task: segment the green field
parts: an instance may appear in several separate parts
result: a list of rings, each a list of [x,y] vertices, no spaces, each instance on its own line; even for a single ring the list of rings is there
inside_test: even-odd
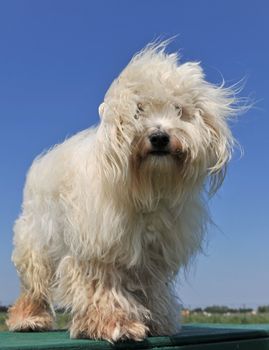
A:
[[[193,314],[192,313],[188,316],[183,318],[183,322],[186,323],[216,323],[239,324],[264,324],[269,323],[269,313],[254,314],[248,313],[250,314],[239,313],[227,314],[212,314],[209,316],[207,316],[201,313]]]
[[[252,314],[247,314],[237,313],[229,315],[218,314],[214,314],[207,316],[201,313],[192,313],[188,316],[183,318],[183,323],[216,323],[239,324],[264,324],[269,323],[269,313],[263,313],[254,315]],[[58,313],[57,316],[56,329],[64,329],[68,327],[68,323],[70,318],[68,314],[64,314]],[[0,312],[0,331],[6,331],[7,328],[5,324],[6,312]]]

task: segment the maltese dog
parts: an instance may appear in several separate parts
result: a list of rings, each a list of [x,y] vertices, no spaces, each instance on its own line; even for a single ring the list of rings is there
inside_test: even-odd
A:
[[[21,283],[21,295],[10,309],[7,323],[11,331],[39,331],[52,329],[54,320],[53,304],[71,311],[70,335],[74,338],[80,337],[106,340],[114,342],[120,339],[142,340],[148,335],[171,335],[180,331],[179,304],[174,286],[179,270],[185,267],[201,248],[209,217],[206,202],[208,195],[214,194],[222,183],[234,142],[226,120],[235,113],[235,94],[232,89],[208,83],[198,62],[179,63],[177,54],[167,54],[166,43],[149,45],[135,56],[110,87],[99,109],[101,122],[98,126],[82,131],[35,159],[28,174],[24,192],[22,212],[15,224],[13,261],[19,274]]]

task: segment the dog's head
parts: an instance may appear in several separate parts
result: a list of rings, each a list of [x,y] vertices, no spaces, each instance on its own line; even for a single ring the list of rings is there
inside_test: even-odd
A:
[[[177,54],[168,54],[164,52],[165,46],[161,45],[149,45],[141,53],[137,54],[110,87],[99,110],[102,121],[99,130],[99,136],[104,144],[105,156],[104,160],[106,173],[110,176],[111,181],[118,179],[123,182],[132,180],[132,186],[138,191],[139,187],[146,191],[145,186],[150,186],[160,193],[163,186],[166,193],[177,191],[177,187],[202,188],[207,177],[211,178],[211,191],[215,191],[223,180],[226,165],[230,157],[233,144],[233,139],[227,123],[227,118],[234,113],[233,105],[235,101],[233,90],[220,86],[216,86],[205,81],[203,72],[199,64],[191,62],[179,65]]]

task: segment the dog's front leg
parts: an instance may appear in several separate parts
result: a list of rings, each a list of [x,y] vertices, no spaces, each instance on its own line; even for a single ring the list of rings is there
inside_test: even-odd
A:
[[[172,335],[180,332],[181,328],[180,322],[181,318],[180,313],[180,309],[181,309],[179,300],[176,298],[173,284],[165,281],[161,281],[161,279],[151,278],[149,276],[146,292],[148,296],[145,305],[151,312],[150,333],[154,336]]]
[[[120,339],[126,339],[141,340],[145,338],[148,332],[148,325],[150,316],[149,312],[132,293],[128,291],[125,285],[126,272],[122,272],[113,265],[96,262],[90,262],[86,263],[70,257],[70,258],[60,265],[58,273],[59,279],[59,298],[62,305],[70,308],[73,316],[70,332],[71,337],[76,338],[82,338],[105,339],[111,342],[114,342]]]

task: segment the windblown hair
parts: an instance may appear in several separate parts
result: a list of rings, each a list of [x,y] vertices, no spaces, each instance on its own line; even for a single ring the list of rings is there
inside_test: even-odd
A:
[[[178,55],[165,53],[165,43],[149,45],[134,57],[120,75],[112,84],[99,108],[101,120],[99,127],[82,131],[35,160],[27,176],[22,213],[15,225],[15,231],[13,260],[20,274],[22,286],[22,296],[11,310],[8,323],[11,330],[46,329],[52,325],[50,319],[52,304],[56,303],[71,310],[73,317],[70,336],[77,337],[81,336],[106,339],[113,341],[122,338],[143,339],[148,332],[152,334],[173,334],[179,329],[177,300],[173,288],[173,282],[180,268],[186,266],[201,248],[209,218],[206,202],[208,184],[212,195],[222,183],[234,142],[226,120],[235,113],[235,95],[232,89],[208,83],[198,62],[179,63]],[[153,140],[155,134],[165,135],[168,145],[156,151]]]

